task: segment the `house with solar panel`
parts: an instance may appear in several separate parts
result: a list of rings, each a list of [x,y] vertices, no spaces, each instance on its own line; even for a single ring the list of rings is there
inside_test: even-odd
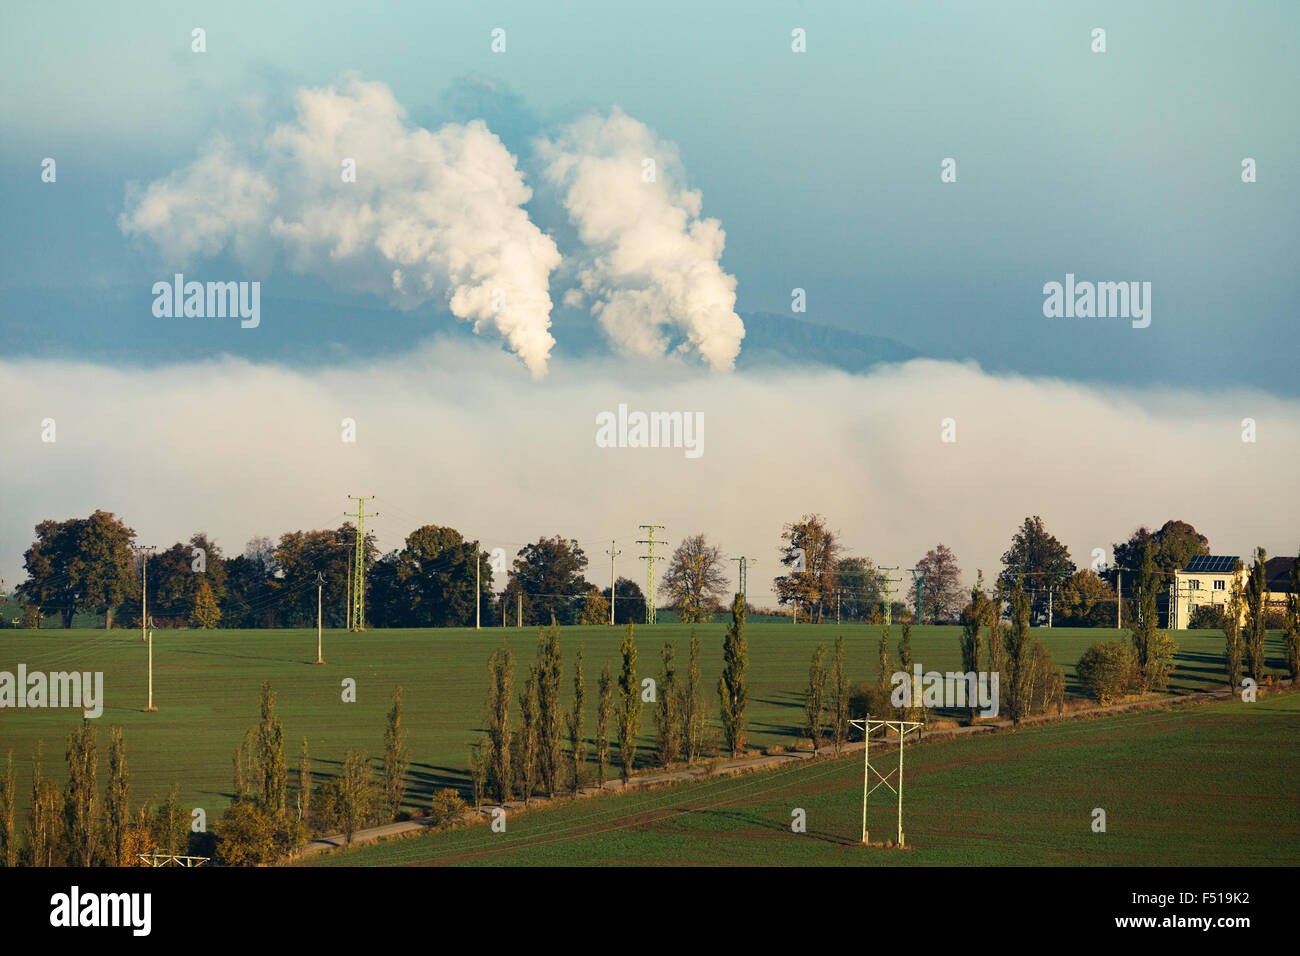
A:
[[[1291,576],[1298,558],[1292,557],[1273,557],[1265,561],[1265,603],[1268,608],[1279,613],[1284,612],[1292,589]]]
[[[1226,605],[1230,601],[1234,578],[1240,586],[1244,595],[1248,570],[1240,562],[1240,556],[1199,555],[1191,558],[1184,568],[1175,572],[1173,614],[1168,626],[1172,628],[1186,628],[1191,620],[1194,609],[1203,605]],[[1243,600],[1242,615],[1243,624],[1245,619],[1245,605]]]

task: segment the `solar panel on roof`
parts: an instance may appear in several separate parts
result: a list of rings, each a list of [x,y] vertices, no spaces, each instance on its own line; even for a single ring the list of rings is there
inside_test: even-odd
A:
[[[1236,556],[1229,556],[1204,555],[1191,558],[1184,570],[1189,572],[1212,573],[1228,573],[1232,571],[1236,561],[1238,560]]]

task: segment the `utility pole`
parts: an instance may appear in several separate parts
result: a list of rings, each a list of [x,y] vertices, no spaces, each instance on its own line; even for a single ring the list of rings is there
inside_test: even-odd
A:
[[[1048,628],[1052,629],[1053,613],[1053,587],[1049,584],[1048,593],[1049,591],[1048,624]]]
[[[738,563],[738,579],[739,585],[738,590],[742,597],[742,600],[747,600],[747,574],[748,564],[751,559],[745,556],[731,558],[730,560]]]
[[[837,626],[839,626],[841,622],[841,589],[836,589],[837,619]]]
[[[615,586],[615,558],[621,554],[621,550],[615,550],[615,541],[611,539],[611,547],[606,553],[610,555],[611,559],[611,587],[610,610],[610,624],[612,627],[615,623],[615,601],[616,597]]]
[[[1116,626],[1117,630],[1122,628],[1122,569],[1117,569],[1117,622]]]
[[[346,517],[355,517],[357,521],[354,566],[352,578],[352,609],[350,628],[356,631],[364,631],[364,561],[365,557],[364,536],[364,517],[379,517],[378,513],[368,514],[364,513],[364,500],[373,500],[373,496],[355,496],[349,495],[348,498],[357,502],[358,512],[354,515],[344,512]]]
[[[148,639],[147,630],[147,559],[149,554],[155,547],[151,545],[131,545],[132,550],[142,554],[142,593],[141,630],[142,642],[146,642]]]
[[[919,626],[922,622],[922,601],[924,582],[929,572],[930,568],[912,568],[910,571],[913,577],[916,596],[915,611],[916,622]]]
[[[481,567],[481,555],[479,547],[479,540],[474,543],[476,559],[476,622],[475,626],[476,630],[481,629],[480,617],[481,599],[481,585],[480,581]]]
[[[522,628],[522,589],[517,595],[517,627]]]
[[[656,543],[664,544],[654,540],[654,532],[656,528],[662,529],[666,526],[650,524],[642,524],[639,528],[648,530],[648,538],[639,540],[635,543],[648,544],[648,554],[639,557],[647,562],[646,624],[656,624],[656,614],[654,576],[654,563],[656,559],[654,548]]]
[[[881,567],[876,570],[883,572],[881,580],[884,585],[886,592],[884,620],[885,626],[888,627],[892,625],[892,599],[894,591],[894,584],[901,582],[901,577],[897,578],[891,578],[887,572],[900,569],[897,567]]]
[[[152,638],[153,634],[152,630],[147,630],[148,652],[148,705],[146,709],[147,712],[156,712],[157,708],[153,704],[152,661]]]
[[[322,573],[317,571],[318,595],[318,652],[315,664],[324,664],[322,653],[322,612],[323,604],[322,602],[324,578]]]

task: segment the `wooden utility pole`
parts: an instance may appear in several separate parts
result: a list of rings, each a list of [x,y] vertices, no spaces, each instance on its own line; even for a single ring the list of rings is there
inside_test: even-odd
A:
[[[322,653],[323,647],[322,631],[323,585],[323,575],[317,571],[318,589],[318,652],[315,664],[324,664]]]
[[[476,622],[475,626],[476,630],[481,629],[481,585],[480,581],[481,567],[481,555],[479,547],[479,541],[476,540],[474,544],[476,560]]]
[[[148,705],[146,709],[147,712],[156,712],[157,708],[153,705],[152,662],[152,639],[153,631],[147,631],[148,653]]]
[[[606,553],[610,555],[611,559],[611,587],[610,610],[610,620],[609,622],[612,627],[615,623],[615,615],[614,611],[616,594],[615,583],[615,558],[622,552],[614,550],[615,541],[611,539],[611,547]]]

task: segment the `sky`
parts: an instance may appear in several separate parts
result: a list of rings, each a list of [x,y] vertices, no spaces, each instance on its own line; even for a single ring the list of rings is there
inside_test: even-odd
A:
[[[623,5],[589,3],[172,5],[6,4],[0,12],[0,448],[0,575],[15,583],[35,521],[107,508],[161,546],[205,529],[230,553],[254,535],[337,525],[349,494],[375,494],[381,546],[394,548],[417,523],[444,523],[508,549],[553,532],[583,541],[597,582],[609,539],[621,541],[621,573],[640,577],[636,524],[663,523],[670,542],[699,531],[758,562],[750,581],[770,579],[782,524],[807,512],[824,512],[853,553],[908,567],[941,540],[955,550],[967,581],[992,569],[1024,516],[1040,513],[1082,564],[1141,524],[1188,519],[1226,553],[1292,553],[1300,542],[1293,476],[1300,456],[1297,212],[1300,208],[1300,8],[1289,4],[763,3]],[[734,372],[748,312],[769,312],[897,340],[922,358],[857,376],[812,366]],[[594,446],[594,417],[618,407],[705,413],[706,453]],[[260,323],[155,316],[154,284],[179,272],[194,280],[260,282]],[[1151,282],[1151,323],[1045,317],[1043,286],[1077,280]],[[342,418],[358,421],[357,443],[339,440]],[[345,156],[358,159],[355,184],[337,175]],[[57,421],[57,442],[41,442],[44,419]],[[191,50],[193,28],[206,30],[206,52]],[[940,181],[944,159],[955,159],[956,182]],[[792,51],[792,30],[804,30],[807,52]],[[56,160],[56,181],[42,181],[44,158]],[[939,437],[952,416],[958,441]]]

